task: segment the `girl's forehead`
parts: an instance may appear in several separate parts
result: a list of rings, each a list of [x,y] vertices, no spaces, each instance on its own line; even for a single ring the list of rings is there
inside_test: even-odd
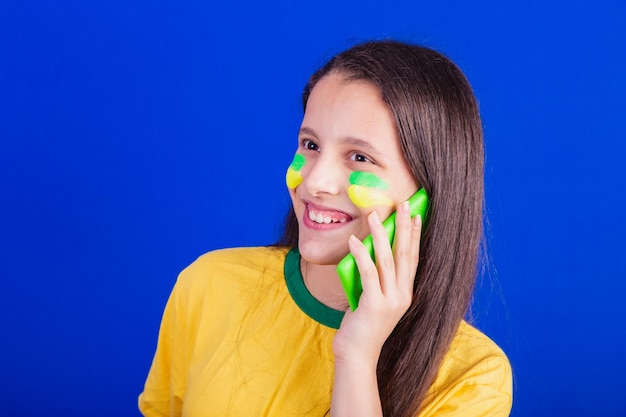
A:
[[[349,137],[371,142],[373,146],[382,139],[386,142],[397,142],[395,121],[390,109],[380,96],[378,88],[366,82],[346,80],[337,74],[329,74],[321,79],[313,89],[307,103],[301,130],[311,129],[323,137]],[[380,143],[384,147],[391,145],[391,143]]]

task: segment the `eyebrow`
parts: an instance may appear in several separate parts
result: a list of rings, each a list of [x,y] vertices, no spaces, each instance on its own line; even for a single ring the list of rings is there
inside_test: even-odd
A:
[[[351,137],[345,137],[339,140],[342,143],[361,148],[367,151],[378,155],[382,155],[380,151],[370,143],[367,141],[359,138]],[[318,136],[314,129],[307,127],[302,127],[299,132],[302,134],[307,134],[312,136],[318,139]]]

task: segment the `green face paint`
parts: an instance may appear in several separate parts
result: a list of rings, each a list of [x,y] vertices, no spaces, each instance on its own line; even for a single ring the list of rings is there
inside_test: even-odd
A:
[[[380,190],[388,190],[388,185],[384,180],[372,173],[366,172],[361,172],[355,171],[350,176],[350,185],[348,189],[348,194],[353,203],[360,207],[370,207],[382,205],[389,206],[393,206],[393,202]]]
[[[372,173],[355,171],[350,176],[349,180],[351,185],[364,186],[370,188],[375,188],[384,190],[388,189],[388,184],[382,179],[376,175]]]
[[[302,155],[296,153],[287,171],[286,176],[286,182],[289,189],[294,189],[304,180],[300,171],[306,162],[306,158]]]

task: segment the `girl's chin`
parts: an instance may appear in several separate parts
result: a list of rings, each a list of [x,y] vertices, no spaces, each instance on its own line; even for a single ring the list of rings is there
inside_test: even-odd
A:
[[[336,266],[348,252],[347,246],[344,250],[332,250],[332,248],[316,247],[312,247],[306,244],[299,244],[299,251],[301,256],[307,263],[315,265],[326,266]]]

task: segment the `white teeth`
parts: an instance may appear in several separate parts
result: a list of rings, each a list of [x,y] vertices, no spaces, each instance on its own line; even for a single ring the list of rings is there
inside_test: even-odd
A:
[[[310,220],[315,222],[319,224],[329,224],[335,222],[345,223],[348,219],[342,219],[338,221],[333,221],[333,220],[330,216],[326,216],[321,213],[315,213],[311,210],[308,211],[308,216]]]

